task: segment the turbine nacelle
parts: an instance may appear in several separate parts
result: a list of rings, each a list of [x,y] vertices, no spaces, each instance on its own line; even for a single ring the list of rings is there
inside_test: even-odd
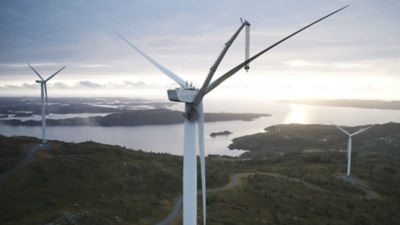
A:
[[[184,114],[183,114],[185,118],[191,121],[194,121],[198,119],[198,114],[197,110],[198,104],[196,104],[195,100],[198,95],[200,90],[195,88],[191,86],[192,87],[171,89],[167,90],[168,97],[170,101],[178,102],[182,102],[186,103],[185,106],[185,110]]]
[[[194,103],[195,98],[199,92],[199,90],[194,88],[183,88],[171,89],[167,90],[168,98],[170,101],[179,102],[190,103]]]
[[[247,26],[250,26],[250,23],[246,20],[242,18],[240,18],[241,23]]]

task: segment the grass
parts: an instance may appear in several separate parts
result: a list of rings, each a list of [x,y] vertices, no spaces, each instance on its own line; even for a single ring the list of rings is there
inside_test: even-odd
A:
[[[298,154],[288,155],[279,161],[267,162],[266,160],[248,161],[241,167],[256,168],[261,171],[281,174],[307,182],[318,188],[310,187],[299,182],[295,182],[280,178],[259,174],[249,177],[241,188],[227,192],[210,194],[208,198],[208,212],[209,224],[218,225],[243,224],[283,224],[287,225],[296,224],[318,225],[323,224],[332,225],[347,224],[397,224],[400,218],[400,195],[398,191],[400,187],[400,174],[393,174],[393,170],[383,168],[399,168],[400,158],[367,154],[358,156],[354,158],[355,163],[353,176],[360,178],[383,198],[369,200],[365,198],[365,193],[335,177],[334,175],[343,175],[345,167],[344,161],[336,160],[329,162],[316,162],[304,161],[303,152]],[[322,159],[327,153],[314,153],[319,155]],[[371,160],[377,163],[370,164]]]
[[[45,224],[51,222],[59,224],[70,224],[67,218],[74,219],[83,224],[153,224],[163,218],[169,211],[172,206],[170,201],[181,193],[182,173],[182,157],[165,154],[159,154],[128,150],[117,146],[104,145],[91,142],[79,144],[73,144],[61,142],[52,142],[52,149],[48,151],[39,151],[34,160],[20,175],[11,178],[4,184],[0,185],[0,208],[2,212],[0,216],[1,224]],[[210,183],[220,184],[226,181],[227,174],[222,174],[221,170],[208,177]],[[11,147],[15,147],[14,143],[25,138],[8,138]],[[25,145],[18,145],[16,149],[24,148]]]
[[[43,224],[49,221],[54,221],[63,224],[65,220],[65,213],[70,213],[82,221],[100,222],[104,224],[125,224],[125,221],[133,221],[137,224],[149,224],[145,221],[154,222],[167,213],[169,209],[165,202],[180,192],[178,185],[181,181],[180,174],[180,159],[174,156],[162,157],[137,151],[129,151],[121,148],[90,143],[76,144],[52,143],[52,151],[40,151],[33,162],[25,172],[1,186],[0,191],[1,204],[0,208],[2,212],[1,221],[11,221],[7,224]],[[16,223],[10,222],[18,218]]]
[[[24,159],[27,153],[27,149],[28,145],[34,144],[37,143],[37,139],[33,138],[26,137],[22,137],[17,139],[7,138],[4,136],[0,136],[0,173],[5,173],[3,172],[7,171],[16,165],[22,160]]]

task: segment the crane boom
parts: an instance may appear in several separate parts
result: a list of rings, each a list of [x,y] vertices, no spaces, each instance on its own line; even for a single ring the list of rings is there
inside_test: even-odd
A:
[[[246,27],[245,32],[245,61],[247,61],[249,59],[250,55],[250,25],[249,23]],[[249,64],[246,64],[244,68],[245,68],[245,69],[247,73],[249,69],[250,69]]]

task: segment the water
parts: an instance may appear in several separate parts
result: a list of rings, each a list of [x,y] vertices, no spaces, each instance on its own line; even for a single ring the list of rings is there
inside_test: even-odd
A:
[[[264,128],[272,125],[285,123],[320,124],[330,124],[330,121],[340,125],[346,125],[351,126],[369,124],[393,122],[400,122],[400,111],[392,110],[367,109],[338,107],[314,106],[299,105],[266,101],[247,101],[210,99],[205,102],[205,108],[206,112],[246,112],[269,113],[274,115],[271,117],[263,117],[250,122],[242,121],[216,122],[205,124],[205,140],[207,154],[239,155],[244,151],[234,150],[229,150],[227,147],[233,138],[246,135],[262,132]],[[112,127],[66,126],[48,127],[48,139],[53,139],[71,142],[79,142],[91,140],[97,142],[108,144],[123,146],[134,149],[140,149],[151,152],[165,152],[178,155],[182,155],[183,151],[183,124],[178,124],[174,125],[145,126],[129,127]],[[7,136],[16,135],[21,135],[41,137],[41,131],[40,127],[27,127],[21,126],[15,127],[0,125],[0,133]],[[228,136],[218,136],[213,138],[208,135],[212,132],[218,132],[228,130],[234,133]],[[182,109],[182,105],[177,104],[171,107],[175,109]]]

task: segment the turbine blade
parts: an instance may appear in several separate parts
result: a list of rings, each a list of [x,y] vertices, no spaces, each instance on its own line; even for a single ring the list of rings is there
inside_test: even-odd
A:
[[[186,87],[186,82],[176,74],[166,68],[150,57],[134,45],[123,36],[123,35],[116,31],[114,31],[119,37],[131,47],[135,50],[140,54],[152,64],[156,67],[162,72],[166,75],[173,80],[182,87]]]
[[[361,129],[356,132],[352,133],[351,136],[355,136],[356,135],[364,132],[375,126],[376,125],[374,125],[364,128]]]
[[[347,131],[341,127],[337,125],[332,122],[331,121],[332,125],[333,125],[338,129],[348,135],[351,136],[351,134]]]
[[[194,104],[198,104],[206,93],[206,90],[211,80],[222,60],[226,54],[232,44],[240,33],[243,28],[250,25],[247,21],[245,22],[244,23],[243,20],[241,25],[238,29],[225,45],[222,51],[213,65],[210,69],[209,73],[206,78],[202,86],[199,91],[194,100]]]
[[[347,5],[333,12],[332,12],[325,16],[300,29],[277,42],[265,49],[261,51],[247,60],[246,60],[240,64],[230,70],[209,85],[207,89],[206,94],[211,91],[219,85],[238,71],[244,67],[257,58],[275,47],[290,38],[310,27],[315,24],[331,16],[348,7],[350,5]]]
[[[46,112],[45,112],[47,116],[48,110],[48,100],[47,89],[47,85],[45,81],[43,85],[44,87],[45,101],[45,107],[46,105],[45,109],[46,107]]]
[[[44,81],[44,80],[37,70],[32,66],[28,63],[27,64],[34,73],[43,81]]]
[[[65,66],[63,66],[63,67],[58,70],[58,71],[53,74],[48,78],[44,81],[46,82],[51,79],[64,69],[67,67]]]
[[[198,128],[198,135],[200,158],[201,172],[202,190],[202,194],[203,214],[203,225],[206,225],[206,179],[205,156],[204,135],[204,117],[203,106],[202,102],[200,102],[197,107],[198,117],[198,124],[197,122]]]

